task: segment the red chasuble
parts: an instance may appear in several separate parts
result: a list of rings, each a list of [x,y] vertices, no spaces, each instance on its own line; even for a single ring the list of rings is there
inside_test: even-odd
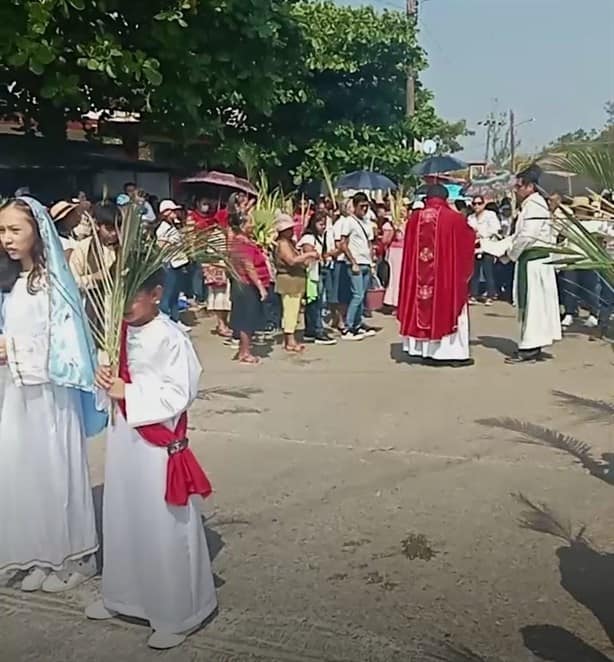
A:
[[[400,323],[400,334],[418,339],[437,341],[457,331],[458,318],[468,300],[468,287],[474,268],[475,233],[468,225],[463,215],[450,209],[446,201],[436,198],[427,199],[425,209],[413,212],[406,225],[397,317]]]
[[[174,430],[168,428],[160,423],[139,426],[136,430],[143,439],[152,445],[167,448],[168,458],[165,497],[166,502],[174,506],[183,506],[187,505],[189,497],[195,493],[205,498],[212,493],[212,487],[200,464],[188,446],[187,433],[187,413],[183,411]],[[127,327],[124,323],[122,331],[119,371],[119,377],[127,384],[131,383],[126,347]],[[125,400],[120,400],[117,404],[122,414],[126,419],[126,405]]]

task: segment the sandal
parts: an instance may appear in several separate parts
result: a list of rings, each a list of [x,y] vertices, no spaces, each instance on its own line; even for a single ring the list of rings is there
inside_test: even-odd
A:
[[[223,330],[216,328],[215,330],[215,334],[223,338],[228,338],[232,337],[233,333],[231,329],[227,329]]]
[[[260,362],[260,358],[257,357],[252,355],[248,355],[248,356],[238,358],[239,363],[249,365],[258,365]]]
[[[299,344],[289,347],[284,347],[284,350],[289,353],[301,353],[305,351],[305,346],[300,344]]]

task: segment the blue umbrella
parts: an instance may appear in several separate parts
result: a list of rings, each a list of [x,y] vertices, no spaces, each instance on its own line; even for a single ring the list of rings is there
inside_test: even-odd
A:
[[[462,170],[468,167],[466,163],[450,155],[443,155],[439,156],[432,156],[417,164],[411,170],[412,174],[421,177]]]
[[[350,189],[359,190],[393,190],[397,188],[397,184],[384,175],[366,170],[361,170],[349,173],[340,177],[336,183],[335,188],[342,190]]]

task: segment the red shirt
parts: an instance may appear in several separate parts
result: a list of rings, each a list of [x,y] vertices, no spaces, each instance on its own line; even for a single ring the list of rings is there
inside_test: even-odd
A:
[[[208,230],[216,226],[223,228],[227,228],[229,224],[228,213],[226,209],[221,209],[213,214],[204,214],[198,210],[190,210],[189,215],[189,220],[191,220],[199,230]]]
[[[254,284],[249,276],[247,272],[246,265],[252,264],[260,281],[265,289],[269,286],[271,279],[269,268],[263,249],[254,242],[243,235],[238,235],[233,238],[230,251],[232,262],[239,278],[244,284]]]

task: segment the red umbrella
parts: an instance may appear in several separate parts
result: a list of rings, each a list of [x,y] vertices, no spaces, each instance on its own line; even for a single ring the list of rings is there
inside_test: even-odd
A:
[[[220,186],[235,189],[253,195],[257,195],[256,189],[248,180],[237,177],[230,173],[225,173],[217,171],[200,171],[192,176],[181,180],[181,184],[206,184]]]

